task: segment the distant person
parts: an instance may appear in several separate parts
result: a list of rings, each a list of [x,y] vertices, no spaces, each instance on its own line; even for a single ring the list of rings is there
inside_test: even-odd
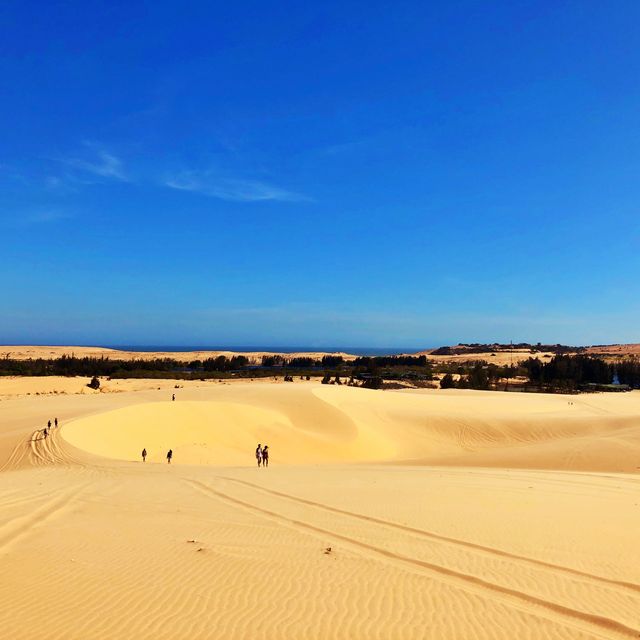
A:
[[[168,465],[169,463],[170,465],[173,454],[171,448],[167,453],[166,457],[167,459]]]
[[[260,468],[262,461],[262,451],[261,444],[258,444],[255,453],[258,468]]]
[[[175,394],[176,393],[172,394],[172,401],[175,401]]]
[[[58,426],[58,419],[57,417],[54,419],[54,423],[56,429]]]
[[[142,452],[141,456],[142,455],[143,462],[146,462],[147,453],[146,448],[143,448]]]
[[[263,467],[268,467],[269,463],[269,456],[268,445],[265,444],[262,450],[262,457]]]
[[[43,430],[43,435],[44,439],[46,439],[48,434],[48,430],[46,426]]]
[[[51,427],[51,420],[49,420],[47,424],[47,427],[50,431]]]

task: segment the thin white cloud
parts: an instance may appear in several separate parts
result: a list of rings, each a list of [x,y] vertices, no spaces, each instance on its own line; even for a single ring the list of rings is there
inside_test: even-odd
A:
[[[59,188],[62,184],[63,182],[61,178],[56,176],[47,176],[45,179],[45,185],[49,188],[54,189]]]
[[[170,188],[185,191],[194,192],[224,200],[242,202],[279,201],[299,202],[310,200],[306,196],[260,181],[221,177],[212,171],[186,171],[168,178],[164,181],[164,185]]]
[[[30,213],[23,218],[24,222],[32,224],[54,222],[59,220],[71,218],[73,216],[68,212],[56,210],[43,210]]]
[[[26,211],[12,211],[10,212],[0,209],[0,226],[10,228],[16,229],[38,225],[44,225],[53,224],[59,221],[74,217],[74,214],[69,212],[55,209],[46,209]]]
[[[95,158],[90,159],[73,157],[61,160],[65,164],[81,172],[90,174],[104,178],[114,179],[122,181],[129,181],[128,177],[125,173],[121,160],[115,155],[104,150],[98,150]]]
[[[360,150],[370,143],[372,141],[367,138],[363,138],[363,139],[331,145],[319,149],[321,154],[331,156],[336,155],[340,155]]]

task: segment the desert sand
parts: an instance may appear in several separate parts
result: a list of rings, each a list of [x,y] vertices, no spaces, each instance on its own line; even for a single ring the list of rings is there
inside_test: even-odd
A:
[[[590,354],[596,354],[620,356],[636,356],[640,355],[640,343],[631,343],[627,344],[600,345],[588,347],[585,351]]]
[[[20,360],[33,359],[55,359],[64,356],[107,358],[129,361],[134,359],[147,360],[169,358],[184,362],[214,358],[222,355],[228,358],[239,355],[245,356],[253,363],[259,363],[264,355],[279,355],[287,358],[304,357],[319,359],[326,355],[342,356],[345,361],[354,360],[357,356],[344,352],[311,351],[290,353],[271,351],[260,351],[242,352],[225,350],[219,351],[128,351],[102,347],[76,346],[28,346],[0,345],[0,357],[7,357]],[[436,355],[433,348],[403,355],[419,356],[424,355],[431,363],[458,363],[481,360],[500,366],[515,364],[532,357],[544,360],[551,359],[555,354],[551,352],[514,348],[507,350],[497,350],[475,353],[457,353],[445,355]],[[640,344],[619,344],[588,347],[584,352],[593,355],[607,355],[617,357],[640,354]]]
[[[570,396],[449,390],[376,391],[306,382],[187,383],[175,390],[173,381],[120,381],[110,392],[84,392],[85,379],[0,380],[0,636],[19,639],[380,638],[639,638],[640,626],[640,392]],[[270,469],[257,469],[252,454],[258,442],[270,444]],[[39,429],[56,416],[62,425],[45,440]],[[173,464],[164,462],[167,448],[174,449]],[[150,452],[146,464],[139,457],[143,446]]]
[[[240,355],[247,357],[252,364],[260,363],[263,356],[278,355],[288,358],[307,357],[318,359],[328,355],[341,356],[346,361],[352,361],[358,356],[341,351],[337,352],[315,351],[289,353],[272,351],[253,351],[249,352],[227,351],[184,351],[180,352],[166,351],[128,351],[102,347],[74,346],[0,346],[0,356],[19,360],[34,359],[55,359],[66,356],[118,359],[128,361],[135,359],[146,360],[168,358],[183,362],[215,358],[222,355],[228,358]],[[514,364],[532,357],[544,360],[552,358],[555,354],[551,352],[533,352],[529,349],[498,350],[475,353],[460,353],[445,355],[434,355],[433,348],[413,353],[407,353],[401,355],[417,356],[424,355],[431,363],[459,363],[482,360],[500,366]],[[602,353],[603,349],[616,354],[637,354],[629,349],[638,345],[613,345],[609,351],[609,347],[596,349],[593,353]]]
[[[129,351],[103,347],[79,346],[28,346],[0,345],[0,357],[7,357],[18,360],[35,359],[55,359],[65,356],[100,358],[106,358],[129,361],[134,359],[141,360],[150,360],[168,358],[183,362],[213,358],[220,356],[231,357],[241,355],[246,357],[252,362],[260,362],[263,356],[272,355],[282,355],[290,358],[297,357],[308,357],[319,359],[327,355],[341,356],[346,360],[353,360],[356,356],[341,352],[312,351],[306,352],[249,351],[209,350],[183,351]]]

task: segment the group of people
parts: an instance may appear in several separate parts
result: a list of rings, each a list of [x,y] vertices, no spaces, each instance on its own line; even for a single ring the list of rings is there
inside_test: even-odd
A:
[[[269,463],[269,449],[268,445],[264,445],[258,444],[255,454],[256,456],[258,467],[268,467]],[[170,464],[172,459],[173,455],[172,449],[169,449],[166,455],[167,463]],[[146,463],[146,458],[148,454],[146,448],[143,448],[141,453],[142,461]],[[57,418],[56,420],[56,427],[57,425]]]
[[[264,445],[258,444],[255,454],[258,467],[268,467],[269,463],[269,449],[268,445]],[[167,463],[170,464],[173,456],[173,452],[170,448],[166,455]],[[148,454],[146,448],[143,448],[141,453],[142,461],[146,463],[146,458]],[[175,392],[172,395],[172,401],[176,400]],[[56,427],[57,425],[57,417],[56,419]]]
[[[169,449],[166,455],[167,463],[170,464],[172,459],[173,455],[172,449]],[[146,462],[147,452],[146,448],[143,448],[141,455],[142,457],[143,462]]]
[[[269,463],[269,447],[265,443],[264,447],[260,444],[258,444],[255,454],[257,462],[258,467],[268,467]]]
[[[46,439],[50,432],[52,427],[52,421],[48,420],[47,426],[44,427],[42,431],[43,433],[43,437]],[[54,418],[54,428],[58,427],[58,417]]]

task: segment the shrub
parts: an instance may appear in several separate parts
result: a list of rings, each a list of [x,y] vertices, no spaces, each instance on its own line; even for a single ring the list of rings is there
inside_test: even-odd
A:
[[[381,389],[383,385],[383,378],[378,376],[374,376],[365,379],[362,384],[362,388],[375,389]]]
[[[452,375],[448,372],[440,381],[440,387],[443,389],[454,388],[455,386],[455,382]]]

